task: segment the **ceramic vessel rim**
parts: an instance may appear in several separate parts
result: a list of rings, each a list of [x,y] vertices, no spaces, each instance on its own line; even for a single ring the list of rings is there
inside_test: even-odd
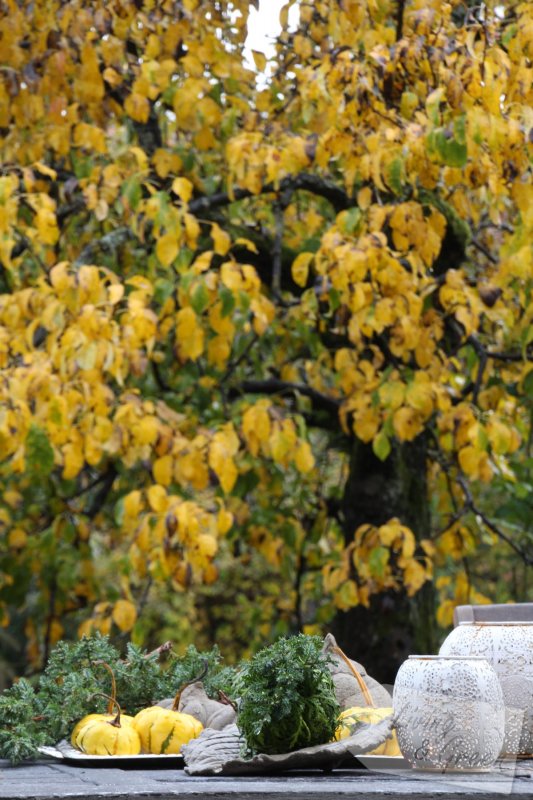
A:
[[[533,626],[533,620],[525,621],[492,621],[466,620],[464,621],[460,621],[456,627],[468,626],[481,627],[508,626]]]
[[[459,655],[455,656],[439,655],[409,655],[408,659],[428,660],[439,661],[449,660],[472,661],[484,661],[488,663],[486,657],[482,656],[475,656]]]

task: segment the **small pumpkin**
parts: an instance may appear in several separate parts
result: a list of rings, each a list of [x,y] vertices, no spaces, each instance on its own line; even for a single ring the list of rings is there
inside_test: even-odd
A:
[[[134,717],[132,725],[139,735],[144,752],[155,754],[178,754],[182,746],[200,734],[203,729],[203,725],[191,715],[176,711],[172,709],[165,709],[158,706],[153,706],[142,710]]]
[[[339,740],[350,736],[354,727],[360,723],[376,723],[387,717],[392,715],[393,711],[392,707],[386,707],[376,708],[365,706],[354,706],[342,712],[339,717],[339,725],[335,734],[335,739]],[[393,730],[391,736],[383,743],[369,753],[369,755],[378,755],[397,756],[401,755],[395,731]]]
[[[97,713],[92,713],[87,715],[77,722],[71,734],[70,740],[73,746],[79,748],[77,740],[80,731],[89,721],[98,720],[109,721],[115,718],[114,709],[116,698],[116,682],[114,673],[109,664],[102,661],[99,664],[107,669],[111,677],[111,697],[108,698],[108,706],[105,714]],[[122,726],[127,723],[131,724],[133,717],[121,713],[120,720]]]
[[[120,707],[115,699],[114,703],[118,709],[116,716],[110,720],[105,717],[109,715],[87,715],[91,717],[78,730],[76,738],[76,746],[83,752],[89,755],[138,755],[141,751],[141,741],[138,733],[131,723],[122,724]]]
[[[183,745],[200,735],[203,729],[202,723],[191,715],[177,710],[183,689],[204,677],[207,670],[207,661],[201,675],[181,686],[175,697],[171,708],[167,709],[160,706],[151,706],[140,711],[133,719],[133,725],[139,734],[144,752],[155,754],[179,754]]]
[[[94,713],[84,716],[75,726],[71,734],[71,744],[79,749],[78,741],[78,737],[81,730],[89,722],[96,720],[108,722],[116,718],[115,714],[108,713],[102,714]],[[131,725],[134,717],[121,713],[120,720],[121,725]]]
[[[339,740],[349,736],[356,725],[360,723],[376,723],[393,714],[393,707],[375,707],[370,692],[358,670],[339,647],[334,647],[334,651],[343,659],[356,679],[366,702],[368,706],[354,706],[343,711],[339,717],[339,722],[334,739]],[[402,756],[397,739],[394,729],[385,742],[370,752],[369,755]]]

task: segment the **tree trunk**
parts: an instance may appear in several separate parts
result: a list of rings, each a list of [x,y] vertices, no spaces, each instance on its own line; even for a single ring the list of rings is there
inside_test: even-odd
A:
[[[430,529],[430,511],[426,475],[426,441],[423,434],[413,442],[395,445],[386,462],[380,461],[374,454],[371,447],[356,440],[351,455],[350,470],[343,497],[342,506],[346,542],[352,541],[355,530],[362,524],[381,525],[396,516],[411,529],[418,540],[427,536]],[[373,596],[368,609],[361,606],[345,612],[339,612],[331,625],[331,630],[343,650],[362,663],[372,676],[384,683],[393,683],[399,666],[411,653],[434,653],[436,649],[434,592],[432,583],[427,583],[412,599],[404,592],[390,592]]]

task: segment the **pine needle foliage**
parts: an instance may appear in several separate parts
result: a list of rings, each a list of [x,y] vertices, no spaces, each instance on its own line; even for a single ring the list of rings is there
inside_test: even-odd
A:
[[[97,693],[111,694],[111,677],[104,664],[108,664],[115,676],[118,700],[123,710],[132,714],[166,697],[175,695],[181,685],[199,674],[206,661],[208,666],[207,680],[219,667],[220,655],[217,647],[206,653],[200,653],[191,645],[182,658],[171,654],[169,662],[162,665],[159,652],[148,653],[133,644],[127,644],[125,659],[106,637],[98,633],[73,643],[60,641],[52,652],[36,688],[23,678],[0,696],[0,758],[7,758],[13,763],[38,756],[38,746],[54,744],[69,735],[75,723],[88,713],[103,713],[106,709],[106,699]]]

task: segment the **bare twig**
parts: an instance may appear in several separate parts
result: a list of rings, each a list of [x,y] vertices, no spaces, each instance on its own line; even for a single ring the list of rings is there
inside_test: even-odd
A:
[[[533,557],[518,545],[480,510],[475,503],[471,491],[465,478],[463,475],[458,475],[456,479],[462,490],[465,498],[465,511],[470,511],[493,533],[515,551],[519,555],[526,565],[533,566]]]
[[[267,193],[283,193],[287,191],[293,192],[299,190],[305,190],[327,199],[334,207],[337,212],[353,206],[353,201],[345,192],[332,182],[315,175],[306,173],[301,174],[283,179],[278,189],[271,183],[264,185],[259,193],[254,193],[247,189],[237,188],[230,194],[226,192],[221,192],[191,200],[188,206],[189,213],[198,214],[220,206],[225,206],[237,201]]]
[[[487,259],[493,264],[497,264],[499,263],[497,258],[480,242],[476,238],[472,237],[471,242],[472,245],[486,256]]]
[[[273,261],[272,268],[272,291],[275,297],[279,298],[281,291],[282,252],[283,226],[283,206],[278,200],[274,205],[275,232],[274,241],[274,245],[272,257]]]
[[[239,365],[246,357],[254,345],[258,340],[258,335],[254,334],[244,349],[238,357],[234,360],[229,363],[227,369],[220,382],[223,386],[226,383]]]
[[[81,252],[74,262],[73,267],[79,267],[85,264],[91,264],[95,259],[99,251],[108,252],[114,252],[123,244],[127,241],[135,238],[134,234],[130,228],[126,226],[122,226],[89,243]]]
[[[317,390],[304,384],[298,384],[274,378],[262,380],[248,380],[240,384],[240,388],[243,393],[257,394],[273,394],[294,393],[309,397],[312,401],[314,407],[319,410],[323,410],[333,414],[338,414],[341,403],[338,399],[323,394]]]
[[[403,22],[404,14],[405,0],[398,0],[398,6],[396,20],[396,41],[401,40],[403,33]]]

